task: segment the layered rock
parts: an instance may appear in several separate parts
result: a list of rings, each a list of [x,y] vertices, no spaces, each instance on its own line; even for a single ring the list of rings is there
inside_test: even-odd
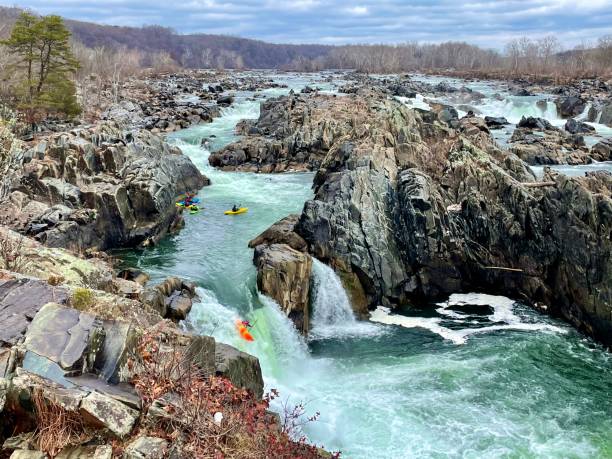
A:
[[[317,170],[327,152],[337,139],[345,135],[355,127],[368,121],[360,117],[360,112],[353,109],[356,99],[352,97],[338,98],[321,94],[311,95],[292,94],[263,102],[258,120],[249,126],[246,137],[210,155],[209,161],[212,166],[228,170],[240,170],[260,172],[282,172],[290,170]]]
[[[563,317],[590,335],[609,344],[612,338],[611,248],[609,234],[612,227],[611,175],[606,173],[592,174],[580,179],[547,172],[541,182],[534,182],[534,176],[514,154],[497,149],[487,131],[468,119],[451,129],[447,121],[375,97],[364,103],[369,122],[353,129],[334,143],[323,160],[315,179],[315,198],[305,204],[296,232],[306,240],[312,255],[332,265],[345,280],[350,275],[354,282],[345,282],[345,287],[356,296],[363,294],[371,308],[381,304],[393,307],[416,301],[431,301],[458,291],[488,291],[520,299],[528,303],[544,305],[551,314]]]
[[[56,135],[44,140],[24,153],[22,174],[12,184],[10,198],[0,204],[0,223],[33,236],[50,247],[68,247],[79,250],[90,248],[103,249],[127,246],[146,245],[157,241],[170,230],[181,225],[181,215],[175,204],[176,196],[186,191],[196,191],[208,183],[188,157],[156,136],[145,131],[125,131],[116,124],[109,123]]]
[[[255,247],[254,262],[257,267],[257,284],[260,291],[275,300],[303,334],[307,334],[309,327],[309,301],[310,281],[312,269],[312,260],[309,255],[298,251],[285,244],[263,244]]]
[[[573,165],[591,163],[593,159],[590,150],[586,146],[580,133],[587,131],[581,128],[583,123],[579,124],[573,120],[569,120],[564,131],[556,128],[543,118],[523,118],[514,132],[509,142],[510,150],[530,165],[568,164]]]

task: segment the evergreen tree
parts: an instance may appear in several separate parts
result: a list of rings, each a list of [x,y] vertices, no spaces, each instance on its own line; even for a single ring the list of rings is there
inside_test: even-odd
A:
[[[61,17],[55,16],[38,17],[25,11],[17,20],[9,38],[1,43],[7,46],[12,53],[18,57],[16,69],[19,73],[19,83],[16,92],[19,102],[18,109],[25,113],[28,122],[34,123],[51,113],[73,117],[81,113],[76,98],[76,89],[71,77],[79,66],[71,51],[69,40],[71,35],[65,26]]]

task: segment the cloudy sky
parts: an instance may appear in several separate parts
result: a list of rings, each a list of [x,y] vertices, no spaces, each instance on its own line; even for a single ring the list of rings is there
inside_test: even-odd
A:
[[[44,14],[55,13],[71,18],[117,25],[159,24],[171,27],[181,33],[203,32],[255,38],[273,42],[342,44],[347,43],[398,43],[407,41],[436,42],[451,40],[462,40],[492,48],[501,48],[509,39],[524,35],[535,37],[553,33],[568,47],[585,42],[592,42],[602,35],[612,33],[612,0],[329,0],[174,0],[26,0],[16,2]]]

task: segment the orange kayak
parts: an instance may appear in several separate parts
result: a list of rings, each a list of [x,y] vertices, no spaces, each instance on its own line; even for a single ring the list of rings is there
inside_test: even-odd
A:
[[[246,340],[251,342],[255,340],[254,339],[250,332],[249,333],[248,327],[244,325],[240,319],[237,319],[235,323],[237,331],[238,331],[242,338]]]

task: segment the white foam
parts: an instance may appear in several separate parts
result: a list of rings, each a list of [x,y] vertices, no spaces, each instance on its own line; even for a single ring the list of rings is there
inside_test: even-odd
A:
[[[493,325],[476,328],[467,328],[454,330],[441,325],[442,318],[430,317],[410,317],[392,314],[389,308],[379,307],[371,314],[371,321],[391,325],[396,325],[408,328],[424,328],[458,345],[466,343],[469,337],[473,335],[503,330],[535,331],[561,333],[566,333],[567,329],[544,323],[527,323],[514,313],[515,302],[506,297],[475,293],[467,294],[452,294],[447,302],[439,303],[436,311],[443,316],[453,318],[457,323],[464,322],[469,315],[450,309],[452,306],[465,305],[493,307],[494,312],[487,316]]]
[[[424,100],[424,96],[420,94],[416,94],[416,98],[410,98],[402,96],[395,96],[395,99],[408,106],[412,108],[416,108],[429,111],[431,110],[431,106]]]
[[[380,306],[371,315],[370,320],[374,322],[390,325],[396,325],[408,328],[424,328],[456,344],[463,344],[467,341],[460,333],[440,325],[441,319],[437,318],[410,317],[392,314],[389,308]]]

